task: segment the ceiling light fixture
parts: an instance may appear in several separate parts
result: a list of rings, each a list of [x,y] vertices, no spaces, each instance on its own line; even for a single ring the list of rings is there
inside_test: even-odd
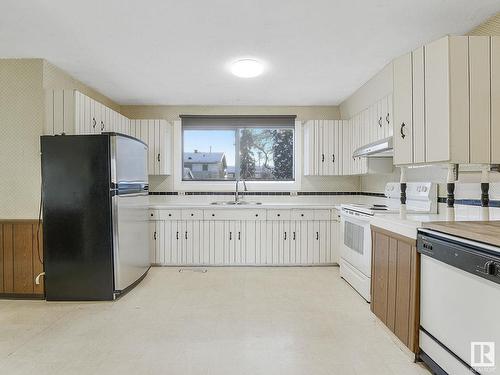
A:
[[[264,70],[264,65],[257,60],[253,59],[241,59],[232,63],[231,68],[231,72],[235,75],[242,78],[251,78],[256,77],[262,74]]]

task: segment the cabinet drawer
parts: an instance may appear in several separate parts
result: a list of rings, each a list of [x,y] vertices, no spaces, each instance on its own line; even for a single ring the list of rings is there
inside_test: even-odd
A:
[[[291,213],[291,219],[294,220],[313,220],[314,218],[314,212],[313,210],[309,210],[293,209]]]
[[[159,210],[159,215],[158,215],[160,220],[179,220],[181,217],[181,211],[179,210]]]
[[[290,220],[291,216],[291,211],[293,210],[281,209],[271,209],[267,211],[267,219],[270,220]]]
[[[199,210],[195,209],[194,210],[188,209],[183,209],[181,212],[181,216],[182,220],[203,220],[204,216],[203,214],[203,210]]]
[[[324,209],[326,210],[314,210],[314,220],[330,220],[331,218],[330,210]]]
[[[149,209],[149,211],[148,216],[149,220],[159,220],[159,213],[157,209]]]
[[[204,219],[207,220],[266,220],[266,211],[261,209],[240,209],[236,208],[234,209],[230,209],[204,210]]]

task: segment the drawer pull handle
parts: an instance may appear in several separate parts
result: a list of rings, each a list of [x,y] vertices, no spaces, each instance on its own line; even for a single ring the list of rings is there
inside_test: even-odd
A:
[[[379,127],[382,127],[382,117],[380,117],[378,121]]]
[[[160,153],[158,153],[157,157],[157,161],[160,162]]]
[[[238,240],[241,240],[241,232],[238,232]]]
[[[155,215],[152,213],[149,215],[152,217]]]
[[[195,216],[193,215],[195,214],[191,213],[191,217]]]
[[[185,231],[185,238],[187,241],[188,237],[188,233],[189,232]]]
[[[103,121],[101,119],[101,131],[103,131],[105,126],[104,125]]]
[[[304,217],[304,214],[301,214],[301,217]]]
[[[153,235],[155,242],[157,238],[157,233],[155,230],[154,235],[154,237]]]
[[[94,117],[92,120],[93,125],[92,123],[92,127],[94,128],[94,130],[97,124],[96,120]]]
[[[326,155],[322,154],[322,162],[326,161],[325,160],[325,156]]]
[[[280,214],[277,214],[277,217],[280,217]]]
[[[213,217],[215,217],[215,214],[210,215]]]
[[[179,233],[177,230],[176,235],[176,240],[179,240]]]
[[[232,232],[229,232],[229,240],[232,240]]]
[[[386,119],[387,124],[390,124],[389,112],[388,114],[387,112]]]
[[[332,154],[332,162],[335,163],[335,154]]]
[[[167,215],[170,217],[173,215],[170,213]]]
[[[316,240],[319,240],[319,232],[316,232]]]
[[[293,235],[293,239],[295,242],[296,238],[296,233],[294,230]]]
[[[256,214],[255,213],[255,217],[258,217],[260,215]]]
[[[284,240],[288,239],[287,238],[287,233],[285,230],[284,235]]]

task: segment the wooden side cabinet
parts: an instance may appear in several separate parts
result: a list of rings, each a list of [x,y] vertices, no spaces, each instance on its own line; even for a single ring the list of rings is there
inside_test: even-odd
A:
[[[42,241],[42,228],[38,229],[38,222],[35,220],[0,220],[0,297],[7,297],[44,298],[44,290],[43,277],[39,285],[35,285],[35,279],[37,275],[44,271],[41,259],[43,259]]]
[[[372,226],[372,267],[371,290],[371,310],[412,352],[416,353],[418,349],[419,305],[419,281],[420,259],[416,250],[416,240],[405,237],[377,227]]]

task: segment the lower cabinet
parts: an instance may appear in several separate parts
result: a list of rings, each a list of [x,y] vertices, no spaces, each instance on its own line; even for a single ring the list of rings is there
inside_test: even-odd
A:
[[[35,277],[43,271],[43,266],[41,261],[43,258],[43,252],[42,227],[38,228],[38,220],[0,220],[0,297],[14,297],[37,298],[43,298],[44,294],[43,276],[39,285],[35,284]]]
[[[377,227],[372,226],[372,262],[371,295],[371,310],[410,350],[416,353],[418,349],[419,307],[419,281],[420,259],[416,249],[416,240],[405,237]]]
[[[266,220],[262,213],[258,214],[258,219],[247,218],[239,220],[183,220],[178,218],[188,215],[173,214],[170,210],[170,218],[161,219],[161,215],[152,215],[155,219],[150,222],[150,254],[152,264],[161,265],[306,265],[337,263],[338,237],[340,224],[335,213],[333,220]],[[217,216],[225,216],[219,212]],[[257,215],[252,213],[253,218]]]

